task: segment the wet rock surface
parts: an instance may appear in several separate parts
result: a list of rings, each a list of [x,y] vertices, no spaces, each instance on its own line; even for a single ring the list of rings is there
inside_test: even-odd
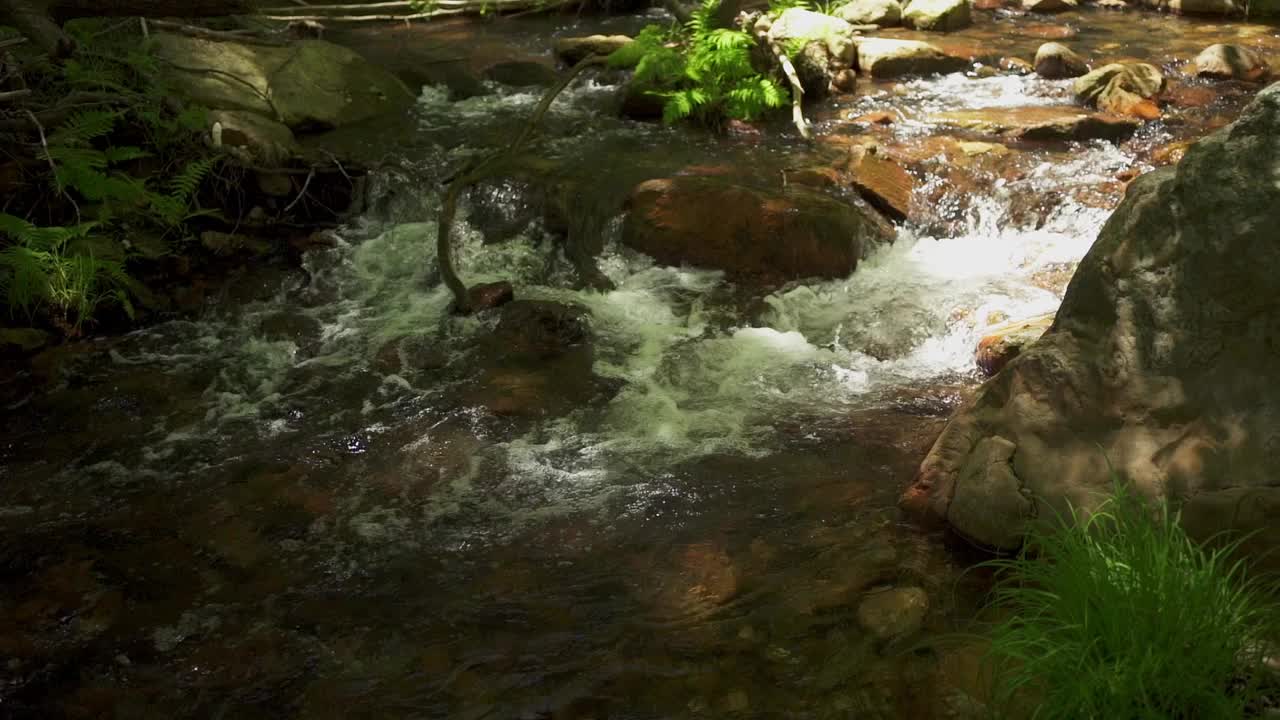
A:
[[[1269,284],[1276,258],[1263,238],[1280,220],[1276,186],[1254,180],[1273,172],[1280,159],[1276,130],[1280,125],[1280,87],[1262,92],[1236,123],[1189,148],[1179,164],[1136,179],[1080,267],[1067,292],[1052,333],[1022,352],[955,418],[933,448],[904,504],[944,516],[953,527],[978,542],[1004,549],[1018,545],[1020,523],[1037,515],[1093,506],[1105,495],[1111,465],[1145,495],[1167,494],[1184,503],[1198,533],[1259,529],[1256,545],[1274,546],[1274,528],[1255,526],[1248,516],[1229,522],[1212,508],[1226,497],[1268,497],[1274,490],[1269,458],[1273,446],[1270,349],[1275,331],[1259,289]]]
[[[686,176],[647,182],[636,188],[629,202],[630,209],[623,230],[623,242],[667,264],[687,264],[724,270],[734,277],[768,283],[808,277],[844,277],[853,271],[859,260],[874,248],[892,242],[892,229],[872,208],[839,201],[821,193],[797,186],[780,191],[754,188],[713,177]],[[720,208],[718,215],[707,214],[707,208]]]
[[[1053,79],[1077,77],[1086,74],[1089,70],[1087,63],[1077,54],[1069,48],[1059,43],[1050,42],[1043,45],[1037,50],[1034,61],[1034,71],[1042,77]]]

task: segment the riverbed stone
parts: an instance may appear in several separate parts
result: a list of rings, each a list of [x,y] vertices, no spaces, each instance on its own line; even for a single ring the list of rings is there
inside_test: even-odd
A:
[[[1148,119],[1159,118],[1160,112],[1153,100],[1165,88],[1165,80],[1159,68],[1151,64],[1135,63],[1112,63],[1096,69],[1076,79],[1073,86],[1074,94],[1085,104],[1108,112]]]
[[[988,329],[977,345],[975,356],[977,365],[985,376],[990,377],[997,373],[1024,349],[1039,339],[1052,323],[1054,315],[1050,313],[1041,316],[1009,322]]]
[[[1022,0],[1022,8],[1028,12],[1041,13],[1053,13],[1076,9],[1079,5],[1078,0]]]
[[[841,201],[810,188],[790,185],[780,189],[752,187],[727,178],[690,175],[651,180],[640,184],[630,196],[622,238],[625,244],[669,265],[687,264],[723,270],[735,279],[768,285],[807,277],[842,278],[853,272],[859,260],[875,248],[893,241],[893,227],[869,205]]]
[[[1224,531],[1261,531],[1258,541],[1274,551],[1280,542],[1272,511],[1280,488],[1275,469],[1280,461],[1280,318],[1273,289],[1280,266],[1280,246],[1274,242],[1280,211],[1280,84],[1261,92],[1234,123],[1191,146],[1177,166],[1158,169],[1136,178],[1072,278],[1052,329],[1014,359],[953,417],[923,462],[913,486],[902,498],[903,507],[946,520],[957,532],[980,544],[1007,549],[1018,547],[1029,519],[1065,515],[1071,507],[1089,511],[1110,495],[1114,471],[1140,495],[1183,503],[1187,529],[1199,540]],[[1258,546],[1259,558],[1274,566],[1277,555]]]
[[[1086,74],[1089,70],[1088,65],[1084,59],[1065,45],[1055,42],[1049,42],[1041,45],[1037,50],[1034,61],[1034,69],[1037,75],[1050,79],[1074,78]]]
[[[1073,106],[1029,106],[1014,108],[997,108],[951,111],[936,114],[926,118],[932,123],[1004,139],[1078,141],[1095,139],[1118,140],[1128,137],[1139,127],[1139,120],[1117,114],[1092,112]]]
[[[188,98],[214,110],[248,111],[280,123],[295,132],[325,130],[350,125],[384,114],[406,109],[416,100],[412,92],[392,74],[371,63],[353,51],[327,41],[310,39],[283,46],[217,41],[183,35],[157,33],[153,36],[157,53],[178,90]]]
[[[1179,14],[1215,16],[1229,16],[1241,13],[1244,8],[1245,0],[1180,0],[1141,0],[1140,4],[1150,8]]]
[[[909,75],[924,75],[957,72],[966,69],[971,63],[966,59],[950,55],[937,46],[927,42],[881,38],[857,38],[856,42],[858,67],[865,74],[878,79],[891,78]]]
[[[631,42],[632,38],[625,35],[597,35],[559,38],[554,45],[554,53],[557,58],[569,65],[573,65],[592,55],[606,57]]]
[[[1197,56],[1193,62],[1193,66],[1197,75],[1217,79],[1233,79],[1253,82],[1266,79],[1270,73],[1268,63],[1256,52],[1243,46],[1219,43],[1208,47]]]
[[[836,10],[835,15],[840,18],[854,25],[875,25],[879,27],[894,27],[900,25],[902,20],[902,5],[896,0],[852,0]]]
[[[50,342],[50,335],[46,332],[33,328],[0,328],[0,350],[15,350],[27,353],[32,353],[42,348]]]
[[[857,611],[858,619],[863,628],[879,639],[886,640],[908,636],[918,631],[922,626],[929,609],[929,599],[926,591],[918,587],[895,587],[869,593],[859,605]]]
[[[905,221],[910,213],[916,181],[907,170],[897,163],[885,157],[873,147],[856,147],[851,149],[848,163],[844,168],[854,189],[873,206],[894,221]]]
[[[962,29],[972,24],[970,0],[911,0],[904,10],[902,18],[905,25],[918,30],[951,31]]]

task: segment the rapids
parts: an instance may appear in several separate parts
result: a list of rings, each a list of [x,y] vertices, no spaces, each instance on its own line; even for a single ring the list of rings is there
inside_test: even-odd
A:
[[[527,208],[520,183],[485,185],[462,209],[457,236],[460,271],[470,281],[511,280],[520,298],[576,304],[587,312],[592,354],[532,367],[495,360],[495,316],[453,317],[433,264],[440,181],[466,157],[502,142],[536,104],[539,94],[493,86],[489,95],[451,102],[443,89],[425,88],[414,116],[346,140],[387,161],[375,180],[368,212],[306,255],[300,268],[264,264],[235,276],[201,315],[47,352],[24,391],[6,392],[0,451],[0,715],[7,717],[253,718],[958,718],[981,691],[980,643],[960,634],[982,617],[983,576],[966,570],[972,552],[901,518],[893,503],[949,412],[977,382],[972,349],[990,325],[1055,310],[1068,278],[1122,193],[1118,172],[1149,169],[1153,147],[1197,135],[1238,109],[1243,90],[1148,128],[1126,143],[1032,144],[959,170],[937,150],[932,112],[1063,104],[1068,83],[974,73],[868,85],[815,111],[820,135],[860,132],[846,118],[889,108],[902,114],[882,140],[920,155],[919,214],[850,277],[754,293],[707,269],[664,267],[618,243],[622,197],[639,181],[699,164],[764,179],[816,160],[781,124],[748,141],[607,117],[609,79],[585,78],[554,104],[539,151],[580,187],[574,226],[602,249],[598,264],[613,290],[580,289],[563,245]],[[1065,15],[1087,48],[1137,56],[1185,52],[1231,31],[1277,43],[1273,29],[1153,18],[1153,31],[1134,34],[1120,14]],[[909,643],[880,643],[860,627],[855,611],[864,589],[880,584],[924,587],[931,601],[922,632]],[[447,25],[440,37],[480,54],[503,38],[537,58],[555,33],[585,34],[598,21],[556,18],[487,26]],[[974,28],[971,39],[1026,53],[1045,24],[1032,17],[997,15]],[[495,219],[516,229],[505,243],[486,240]]]

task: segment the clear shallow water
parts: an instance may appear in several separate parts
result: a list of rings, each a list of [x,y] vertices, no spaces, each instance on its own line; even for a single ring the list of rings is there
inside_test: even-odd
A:
[[[940,640],[978,617],[983,587],[966,551],[903,521],[892,505],[950,410],[975,383],[971,350],[988,325],[1055,309],[1069,268],[1083,255],[1121,190],[1114,176],[1187,127],[1155,127],[1129,144],[1028,147],[962,162],[924,143],[936,130],[904,121],[881,139],[890,150],[917,151],[919,217],[849,278],[752,293],[705,269],[663,267],[616,244],[618,201],[636,181],[694,165],[724,167],[756,181],[815,161],[815,153],[780,137],[753,143],[599,118],[603,86],[588,82],[553,107],[554,133],[539,149],[562,179],[591,181],[575,200],[604,250],[599,263],[615,290],[577,290],[575,268],[536,218],[504,244],[485,244],[481,208],[464,208],[459,265],[470,282],[511,279],[521,298],[575,304],[586,312],[591,351],[516,363],[494,344],[496,316],[452,317],[433,269],[435,181],[464,157],[518,127],[536,95],[504,92],[455,104],[429,90],[374,193],[373,210],[295,268],[257,268],[238,276],[205,315],[56,351],[36,365],[47,387],[8,396],[0,452],[0,656],[0,715],[13,717],[442,718],[961,717],[977,693],[975,645]],[[981,108],[1057,102],[1058,86],[1021,80],[980,81],[957,75],[867,94],[865,108]],[[907,644],[876,642],[855,617],[864,593],[885,586],[922,586],[931,598],[922,633]],[[515,184],[498,193],[500,207],[517,206],[525,191]]]

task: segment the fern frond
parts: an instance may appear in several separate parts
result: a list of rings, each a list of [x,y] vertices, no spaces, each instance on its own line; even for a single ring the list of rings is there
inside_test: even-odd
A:
[[[83,146],[93,139],[105,136],[114,130],[120,113],[100,110],[85,110],[73,115],[50,135],[48,140],[51,150],[58,146]]]
[[[185,205],[192,198],[204,179],[212,170],[220,160],[217,156],[199,159],[190,163],[176,176],[170,180],[170,197]]]
[[[140,148],[132,146],[124,146],[120,147],[112,147],[105,150],[104,154],[106,161],[110,164],[114,164],[139,159],[151,157],[152,154]]]

